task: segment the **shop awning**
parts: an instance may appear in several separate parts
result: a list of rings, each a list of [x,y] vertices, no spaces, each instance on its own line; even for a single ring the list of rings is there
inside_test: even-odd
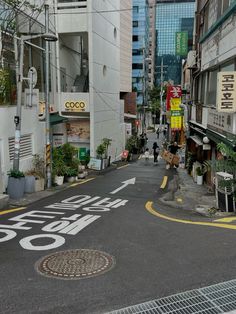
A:
[[[56,113],[57,114],[50,114],[50,125],[54,125],[66,122],[68,119],[65,117],[63,117]]]
[[[236,146],[236,142],[232,139],[230,139],[230,138],[213,131],[214,130],[211,130],[207,129],[206,134],[207,137],[211,140],[217,144],[221,142],[222,142],[231,147],[232,148]]]
[[[203,145],[202,139],[199,137],[195,135],[189,137],[195,142],[195,143],[199,145]]]

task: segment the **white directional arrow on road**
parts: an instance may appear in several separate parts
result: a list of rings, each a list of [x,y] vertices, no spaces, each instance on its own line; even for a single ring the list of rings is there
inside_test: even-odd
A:
[[[115,190],[111,192],[110,193],[110,194],[114,194],[116,193],[130,184],[135,184],[136,177],[133,178],[122,182],[120,182],[124,184],[123,185]]]

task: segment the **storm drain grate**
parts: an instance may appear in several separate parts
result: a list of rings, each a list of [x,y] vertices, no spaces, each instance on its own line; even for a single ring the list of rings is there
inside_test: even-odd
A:
[[[136,314],[140,313],[145,314],[194,314],[213,314],[224,313],[236,310],[236,280],[232,280],[230,281],[221,283],[207,287],[189,291],[171,296],[132,306],[121,309],[107,313],[108,314]]]

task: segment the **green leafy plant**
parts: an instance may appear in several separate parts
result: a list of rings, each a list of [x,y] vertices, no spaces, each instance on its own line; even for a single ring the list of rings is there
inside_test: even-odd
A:
[[[7,174],[8,174],[9,177],[20,178],[25,177],[25,175],[22,171],[11,169],[10,169]]]
[[[217,171],[220,171],[227,172],[233,175],[233,178],[229,180],[222,180],[219,182],[219,186],[229,188],[235,191],[234,194],[234,198],[236,198],[236,151],[232,148],[223,143],[219,143],[216,148],[222,153],[223,157],[221,160],[218,160],[214,162],[216,163],[212,163],[212,167]]]
[[[111,144],[111,142],[112,140],[108,138],[103,138],[103,140],[102,144],[103,144],[105,148],[105,152],[104,155],[105,153],[105,158],[109,157],[108,156],[108,148]]]
[[[97,157],[99,158],[103,158],[106,150],[106,148],[104,144],[105,143],[102,143],[98,145],[96,151]]]
[[[77,150],[76,149],[75,147],[68,143],[64,143],[66,144],[62,145],[61,150],[62,156],[63,154],[63,159],[65,163],[67,166],[71,166],[73,162],[74,158],[75,160]]]
[[[69,177],[73,177],[77,176],[78,172],[78,169],[67,167],[66,167],[65,171],[65,175]]]
[[[196,171],[197,176],[203,176],[204,175],[204,171],[203,171],[202,167],[198,167],[197,166]]]

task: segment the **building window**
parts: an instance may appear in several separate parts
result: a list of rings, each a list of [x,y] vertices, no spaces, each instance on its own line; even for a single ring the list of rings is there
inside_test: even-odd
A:
[[[201,103],[205,103],[206,86],[206,83],[207,73],[204,73],[201,77],[201,81],[200,96],[200,101]]]
[[[228,71],[235,71],[235,66],[234,61],[230,61],[232,62],[228,62],[222,65],[221,64],[220,71],[224,72],[225,70],[225,72]]]
[[[143,53],[142,49],[133,49],[132,52],[133,55],[143,55]]]
[[[209,74],[208,86],[207,99],[207,104],[211,106],[216,106],[216,99],[217,81],[217,73],[220,71],[217,69],[213,71],[210,71]]]
[[[137,35],[133,35],[133,42],[137,42],[139,40],[139,36]]]
[[[138,27],[139,26],[138,23],[139,25],[138,21],[133,21],[133,27]]]
[[[139,7],[137,6],[133,6],[133,13],[139,13]]]
[[[133,63],[132,65],[132,69],[143,69],[143,64],[141,64]]]

